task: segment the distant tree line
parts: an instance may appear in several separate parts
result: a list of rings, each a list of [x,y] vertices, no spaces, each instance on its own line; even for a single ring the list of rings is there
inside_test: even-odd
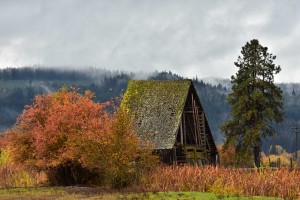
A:
[[[128,80],[139,77],[137,73],[124,73],[122,72],[112,73],[94,70],[90,72],[81,70],[58,70],[49,68],[47,69],[28,67],[23,68],[8,68],[0,70],[0,132],[12,127],[15,122],[18,115],[20,115],[25,105],[31,104],[32,100],[35,95],[58,91],[63,86],[75,86],[79,88],[81,92],[86,90],[90,90],[95,93],[96,97],[95,101],[99,101],[103,102],[108,101],[126,91]],[[219,127],[229,116],[230,108],[226,101],[226,97],[230,90],[220,84],[216,85],[209,84],[195,78],[193,81],[199,95],[202,104],[205,110],[214,138],[218,144],[223,142],[223,136],[220,132]],[[270,145],[280,145],[289,152],[294,152],[293,134],[291,128],[299,123],[300,115],[300,84],[280,84],[279,86],[283,89],[284,103],[284,108],[285,120],[282,125],[276,128],[279,133],[277,136],[264,139],[262,148],[266,154],[268,152]],[[164,71],[162,72],[157,72],[143,76],[145,78],[155,80],[177,80],[185,78],[171,72]],[[295,94],[292,94],[293,88]],[[46,78],[42,79],[43,75]]]
[[[0,80],[40,80],[44,81],[57,80],[68,80],[72,81],[85,80],[89,80],[89,78],[86,74],[78,72],[79,71],[69,70],[60,70],[48,68],[41,68],[23,67],[21,68],[8,68],[0,69]]]

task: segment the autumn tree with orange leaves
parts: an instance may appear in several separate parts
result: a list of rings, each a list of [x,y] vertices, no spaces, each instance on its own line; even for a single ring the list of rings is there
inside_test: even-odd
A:
[[[228,167],[252,167],[253,165],[253,158],[252,160],[250,156],[243,158],[238,157],[237,153],[236,152],[236,148],[233,146],[229,146],[226,148],[223,147],[225,146],[219,145],[217,147],[219,153],[220,161],[221,166]]]
[[[70,92],[67,88],[63,88],[54,94],[40,95],[35,97],[32,105],[27,106],[18,119],[14,127],[6,132],[2,140],[3,146],[9,151],[13,161],[22,164],[27,167],[36,169],[46,171],[48,175],[50,183],[60,185],[67,185],[87,183],[88,181],[95,180],[112,184],[118,183],[117,186],[122,186],[129,183],[129,177],[132,177],[136,170],[134,162],[143,155],[144,158],[148,157],[152,159],[150,151],[140,145],[138,137],[135,134],[132,119],[126,111],[121,109],[111,115],[107,112],[107,108],[112,103],[97,103],[93,102],[94,94],[88,91],[81,95],[74,87]],[[116,178],[117,180],[111,180],[107,177]]]

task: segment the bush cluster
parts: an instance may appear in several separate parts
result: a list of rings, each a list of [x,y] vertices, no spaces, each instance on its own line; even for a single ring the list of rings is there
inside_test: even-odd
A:
[[[146,169],[154,163],[158,163],[156,157],[152,155],[150,145],[142,145],[135,132],[133,117],[121,106],[115,109],[113,113],[108,111],[113,102],[97,103],[93,102],[94,94],[88,91],[83,94],[79,94],[78,89],[73,89],[62,88],[61,90],[52,94],[40,95],[35,97],[32,105],[27,106],[18,119],[14,127],[3,134],[0,143],[3,150],[9,153],[10,159],[12,164],[21,166],[28,169],[46,173],[50,184],[55,185],[96,184],[108,185],[112,187],[123,187],[131,184],[137,181],[142,170]]]

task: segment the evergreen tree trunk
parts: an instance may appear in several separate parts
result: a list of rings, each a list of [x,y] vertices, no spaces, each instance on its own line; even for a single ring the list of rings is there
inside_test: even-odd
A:
[[[259,168],[260,166],[260,145],[257,145],[253,147],[254,161],[256,167]]]

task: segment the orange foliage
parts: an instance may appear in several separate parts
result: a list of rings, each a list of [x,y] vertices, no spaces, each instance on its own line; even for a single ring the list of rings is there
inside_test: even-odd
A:
[[[108,104],[93,103],[92,99],[95,95],[88,91],[83,95],[77,93],[79,92],[75,89],[68,93],[67,88],[62,88],[59,92],[52,94],[35,96],[33,105],[27,106],[19,118],[14,128],[8,131],[6,135],[9,147],[15,161],[23,163],[31,166],[42,167],[55,167],[67,161],[78,160],[84,163],[85,158],[83,142],[92,141],[100,144],[104,144],[108,142],[107,137],[110,121],[105,109]]]
[[[261,160],[264,165],[266,165],[267,164],[269,160],[267,155],[263,152],[261,152]]]
[[[239,150],[238,152],[234,146],[226,146],[226,149],[224,146],[220,145],[217,146],[217,147],[219,154],[220,159],[220,163],[221,165],[226,167],[230,166],[239,167],[253,167],[253,160],[251,156],[251,153],[250,155],[244,154],[241,157]]]
[[[112,103],[96,103],[92,101],[94,94],[87,90],[84,95],[79,94],[77,89],[67,90],[67,88],[62,88],[61,90],[53,94],[35,96],[32,105],[27,106],[18,119],[14,127],[6,132],[1,140],[2,146],[9,151],[13,162],[32,168],[43,170],[48,170],[48,172],[53,178],[54,184],[75,184],[85,181],[90,177],[99,176],[103,178],[105,176],[112,180],[105,181],[118,187],[121,187],[132,182],[132,177],[139,173],[141,165],[149,165],[155,162],[150,150],[146,146],[142,146],[137,136],[134,131],[133,119],[125,109],[121,107],[111,116],[106,110]],[[67,181],[60,183],[61,180]]]
[[[232,146],[228,147],[226,150],[224,150],[222,145],[218,145],[217,148],[219,153],[220,161],[222,166],[232,166],[236,164],[235,159],[235,148]]]

